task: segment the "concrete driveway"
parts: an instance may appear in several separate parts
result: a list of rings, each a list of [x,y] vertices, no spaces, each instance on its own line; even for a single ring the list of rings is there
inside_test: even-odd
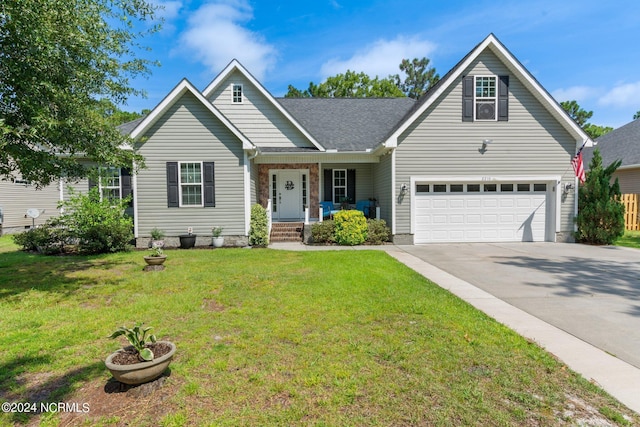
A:
[[[598,247],[575,244],[547,243],[496,243],[492,244],[436,244],[417,246],[398,246],[403,250],[495,296],[500,299],[605,351],[640,369],[640,250],[615,247]]]

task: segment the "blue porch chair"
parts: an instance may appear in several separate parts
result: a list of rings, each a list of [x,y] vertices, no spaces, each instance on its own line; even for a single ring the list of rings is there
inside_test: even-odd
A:
[[[332,215],[339,211],[333,209],[333,203],[329,201],[323,201],[319,203],[323,210],[323,219],[332,217]]]
[[[365,217],[365,218],[369,218],[370,207],[370,203],[369,200],[361,200],[356,202],[356,210],[362,211]]]

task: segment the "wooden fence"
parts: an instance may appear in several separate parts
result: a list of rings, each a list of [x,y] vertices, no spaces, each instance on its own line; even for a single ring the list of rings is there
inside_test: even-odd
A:
[[[640,230],[640,226],[638,222],[638,214],[639,208],[638,204],[639,196],[638,194],[622,194],[622,200],[625,207],[625,229],[635,231]]]

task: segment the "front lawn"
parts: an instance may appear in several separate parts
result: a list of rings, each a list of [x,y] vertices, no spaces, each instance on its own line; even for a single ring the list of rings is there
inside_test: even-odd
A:
[[[44,425],[248,425],[360,425],[575,425],[588,417],[606,418],[615,425],[640,424],[638,417],[539,348],[379,251],[288,252],[265,249],[169,250],[165,272],[143,272],[142,252],[86,257],[49,257],[20,253],[3,236],[0,247],[0,402],[68,402],[88,405],[89,412],[50,412],[40,415],[10,413],[0,414],[0,424],[39,422]],[[174,341],[179,348],[163,386],[148,396],[136,398],[114,387],[102,360],[124,342],[105,338],[120,325],[130,326],[137,320],[153,326],[158,338]]]
[[[634,231],[626,230],[623,236],[616,240],[615,245],[618,246],[622,246],[634,248],[640,248],[640,231]]]

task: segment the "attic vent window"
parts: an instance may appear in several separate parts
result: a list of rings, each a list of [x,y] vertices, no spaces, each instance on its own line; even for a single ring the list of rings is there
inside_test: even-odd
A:
[[[240,84],[234,84],[232,87],[232,102],[235,103],[242,103],[243,101],[243,86]]]
[[[475,120],[496,120],[497,85],[497,80],[496,76],[475,76]]]

